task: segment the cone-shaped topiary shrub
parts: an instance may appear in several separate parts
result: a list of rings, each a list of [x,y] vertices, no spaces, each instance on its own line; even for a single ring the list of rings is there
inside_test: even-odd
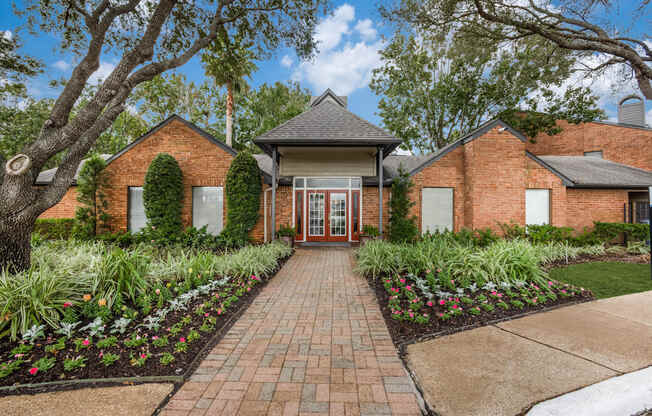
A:
[[[260,173],[256,160],[249,152],[241,152],[233,159],[226,178],[227,220],[225,231],[231,238],[246,241],[248,234],[255,225],[259,217],[260,197],[262,187]]]
[[[400,165],[399,170],[399,175],[393,180],[390,204],[389,237],[392,242],[411,242],[418,236],[418,228],[416,224],[416,217],[410,214],[410,209],[416,204],[408,198],[410,190],[414,186],[407,172]]]
[[[156,230],[157,234],[169,236],[180,233],[182,229],[181,215],[183,195],[183,181],[182,172],[177,161],[171,155],[164,153],[159,153],[150,164],[145,179],[143,190],[143,199],[148,225]]]

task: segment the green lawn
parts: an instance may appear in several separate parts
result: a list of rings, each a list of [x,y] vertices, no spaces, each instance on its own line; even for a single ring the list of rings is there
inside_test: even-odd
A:
[[[596,262],[572,265],[565,267],[554,269],[550,272],[551,278],[569,283],[592,290],[597,298],[605,298],[639,292],[652,290],[652,281],[650,275],[650,264],[639,264],[612,262]]]

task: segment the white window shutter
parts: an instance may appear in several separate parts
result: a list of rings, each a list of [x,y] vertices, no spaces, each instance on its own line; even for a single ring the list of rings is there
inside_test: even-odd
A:
[[[547,189],[526,189],[526,225],[539,225],[550,224],[550,191]]]
[[[446,230],[453,231],[453,188],[422,188],[422,208],[421,212],[422,222],[422,233],[430,232],[433,233],[437,231],[442,232]]]

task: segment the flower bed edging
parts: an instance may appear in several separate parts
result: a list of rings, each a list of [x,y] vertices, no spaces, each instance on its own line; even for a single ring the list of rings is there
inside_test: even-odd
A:
[[[219,342],[238,319],[253,302],[259,293],[280,270],[294,252],[288,256],[280,259],[277,268],[268,276],[264,279],[260,279],[256,285],[236,302],[237,309],[232,312],[228,316],[203,344],[201,348],[193,356],[192,360],[186,362],[183,374],[175,375],[151,375],[126,377],[89,378],[49,381],[37,383],[17,384],[0,387],[0,396],[24,394],[30,394],[90,387],[103,387],[130,384],[155,383],[167,382],[174,384],[173,390],[161,404],[159,408],[165,405],[169,399],[191,376],[202,361]],[[198,343],[204,341],[200,339]]]

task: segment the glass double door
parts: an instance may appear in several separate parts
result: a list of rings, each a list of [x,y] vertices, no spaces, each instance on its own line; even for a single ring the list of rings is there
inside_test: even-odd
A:
[[[348,190],[307,190],[307,241],[348,241],[348,226],[347,222],[348,214]]]

